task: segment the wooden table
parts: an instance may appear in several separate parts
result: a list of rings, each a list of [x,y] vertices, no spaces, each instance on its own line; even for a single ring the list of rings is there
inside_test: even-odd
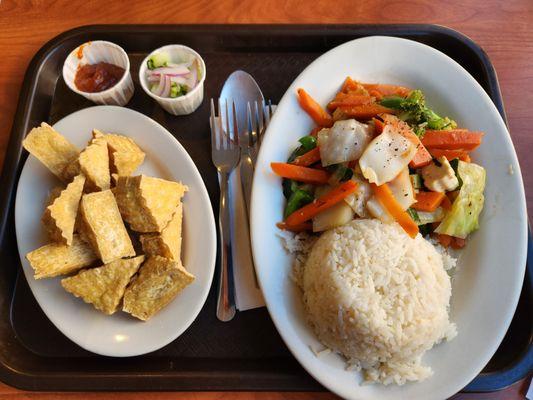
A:
[[[97,0],[79,1],[68,0],[44,1],[0,0],[0,47],[2,58],[0,65],[0,165],[3,160],[20,89],[26,67],[37,50],[47,41],[63,31],[79,26],[91,24],[142,23],[166,24],[175,23],[418,23],[441,24],[456,29],[469,36],[484,48],[492,60],[498,73],[509,122],[510,131],[521,163],[529,211],[533,212],[533,159],[530,154],[533,150],[533,111],[533,2],[529,0],[451,0],[437,4],[431,0],[379,0],[375,1],[341,0],[334,1],[320,0],[236,0],[122,1]],[[334,399],[332,394],[234,393],[196,393],[189,396],[195,399],[286,399]],[[102,399],[110,397],[104,394],[43,394],[22,392],[0,384],[0,398],[40,399],[65,398]],[[527,383],[523,381],[502,392],[491,394],[460,394],[453,399],[523,399]],[[112,398],[163,399],[177,398],[176,394],[155,393],[151,394],[115,394]]]

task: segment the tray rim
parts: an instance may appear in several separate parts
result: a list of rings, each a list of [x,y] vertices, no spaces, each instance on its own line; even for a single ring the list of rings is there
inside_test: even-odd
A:
[[[201,32],[206,30],[232,34],[256,33],[262,31],[267,31],[271,34],[296,32],[303,35],[320,36],[330,33],[356,35],[366,30],[384,35],[407,34],[411,31],[427,34],[445,35],[467,46],[479,59],[485,70],[487,83],[493,93],[491,97],[507,125],[507,120],[496,72],[487,54],[480,46],[467,36],[453,29],[441,25],[429,24],[328,24],[324,25],[296,24],[285,25],[279,24],[191,24],[169,25],[143,24],[99,24],[80,26],[61,33],[45,43],[33,57],[25,73],[10,134],[0,180],[0,187],[9,188],[0,194],[0,245],[3,245],[9,216],[12,211],[23,151],[21,143],[29,123],[27,116],[33,104],[34,94],[42,65],[64,41],[83,34],[112,34],[145,33],[150,34],[168,32]],[[120,377],[129,380],[140,378],[132,374],[121,373],[104,375],[91,373],[78,376],[79,379],[98,379],[99,385],[79,385],[62,382],[66,375],[51,373],[40,374],[18,370],[10,366],[0,357],[0,380],[12,386],[28,390],[50,391],[55,390],[76,390],[76,386],[89,391],[106,390],[127,391],[132,389],[153,391],[168,390],[167,386],[159,384],[153,376],[147,375],[148,380],[153,380],[154,387],[135,388],[136,385],[117,385],[116,379]],[[500,390],[523,378],[531,368],[533,361],[533,346],[530,345],[523,357],[504,370],[481,374],[462,390],[468,392],[480,392]],[[239,390],[251,390],[264,391],[272,388],[267,381],[291,380],[286,374],[270,374],[263,385],[239,385]],[[180,390],[237,390],[215,385]],[[530,231],[528,259],[533,264],[533,248]],[[527,279],[533,287],[533,273],[530,266],[527,270]],[[241,373],[230,373],[227,378],[240,381]],[[292,391],[309,390],[309,387],[293,387],[282,389]],[[164,379],[165,374],[159,375]]]

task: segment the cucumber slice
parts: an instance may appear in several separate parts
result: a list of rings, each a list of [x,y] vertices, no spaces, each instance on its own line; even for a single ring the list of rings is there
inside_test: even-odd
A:
[[[153,69],[166,66],[170,62],[170,58],[169,54],[164,52],[160,52],[153,55],[148,59],[147,64],[148,68],[152,70]]]

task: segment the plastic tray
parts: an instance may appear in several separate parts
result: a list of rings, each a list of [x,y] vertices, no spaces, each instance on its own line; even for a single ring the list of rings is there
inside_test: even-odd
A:
[[[96,390],[306,390],[325,390],[301,368],[284,345],[264,308],[240,313],[228,324],[216,320],[214,284],[205,307],[190,328],[174,342],[155,352],[144,356],[124,359],[97,356],[80,348],[61,334],[44,315],[34,298],[21,271],[14,230],[13,204],[19,173],[27,154],[21,149],[21,141],[28,130],[42,121],[51,123],[92,103],[68,90],[61,76],[62,64],[68,53],[82,42],[101,39],[117,43],[129,53],[134,81],[141,61],[152,49],[171,43],[185,44],[199,51],[206,61],[207,71],[205,98],[217,97],[227,76],[236,69],[246,70],[256,78],[267,99],[277,102],[294,78],[312,61],[327,50],[349,40],[370,35],[390,35],[412,39],[432,46],[458,61],[481,83],[505,118],[498,82],[492,65],[484,52],[468,38],[452,30],[433,25],[254,26],[238,25],[184,26],[115,25],[82,27],[62,34],[50,41],[36,54],[27,71],[18,104],[0,183],[0,329],[0,381],[21,388],[35,390],[91,391]],[[531,370],[531,267],[514,320],[500,348],[481,374],[464,390],[471,391],[498,390],[515,382]],[[136,92],[128,106],[153,118],[174,134],[185,147],[199,168],[216,209],[218,204],[218,188],[215,170],[211,165],[207,100],[191,116],[175,117],[166,113],[144,93],[136,81]]]

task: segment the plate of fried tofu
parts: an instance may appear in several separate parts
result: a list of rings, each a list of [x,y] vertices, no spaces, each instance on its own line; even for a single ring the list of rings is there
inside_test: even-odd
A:
[[[35,297],[46,315],[63,334],[86,350],[102,355],[120,357],[140,355],[157,350],[179,337],[193,322],[205,303],[212,281],[216,256],[216,231],[211,203],[200,173],[184,148],[164,127],[140,113],[126,108],[111,106],[96,106],[73,113],[51,126],[45,123],[30,130],[22,144],[30,154],[23,167],[17,189],[15,216],[17,243],[24,274]]]

